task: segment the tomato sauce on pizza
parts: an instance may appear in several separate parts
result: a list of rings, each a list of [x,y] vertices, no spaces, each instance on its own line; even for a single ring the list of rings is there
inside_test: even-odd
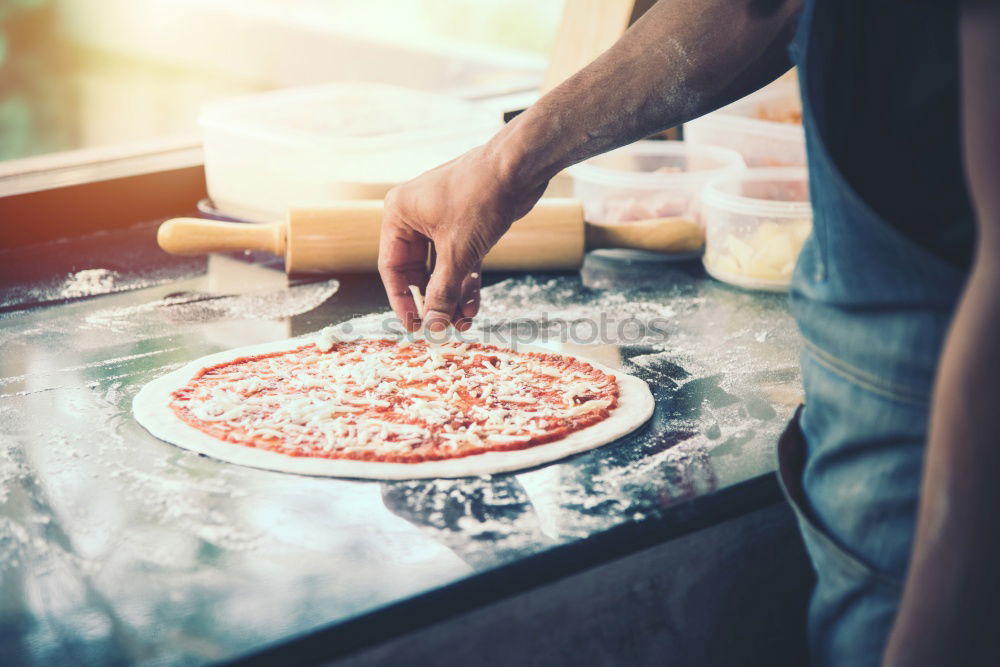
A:
[[[451,342],[433,346],[422,340],[405,343],[387,339],[365,339],[305,345],[288,351],[243,357],[202,369],[185,386],[173,392],[169,408],[188,425],[226,442],[293,456],[405,463],[452,459],[489,452],[524,449],[551,442],[607,419],[618,403],[619,389],[615,377],[582,361],[554,353],[520,352],[475,342]]]

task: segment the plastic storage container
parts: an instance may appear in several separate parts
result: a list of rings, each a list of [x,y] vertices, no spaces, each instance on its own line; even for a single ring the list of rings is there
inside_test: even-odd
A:
[[[706,228],[706,244],[703,262],[708,273],[719,280],[744,288],[775,291],[787,290],[798,254],[812,227],[812,211],[809,199],[807,170],[801,167],[749,169],[739,174],[726,175],[709,182],[702,194],[702,215]]]
[[[684,124],[683,129],[685,141],[690,144],[720,146],[735,150],[742,155],[748,166],[753,167],[806,165],[805,137],[801,122],[801,102],[798,85],[794,81],[780,80],[760,90],[716,111]]]
[[[282,218],[289,206],[320,205],[343,199],[381,198],[389,188],[451,159],[489,139],[502,126],[502,118],[493,111],[462,100],[382,84],[364,83],[338,83],[312,87],[287,89],[206,104],[201,113],[208,192],[216,208],[228,215],[257,220]]]
[[[710,179],[728,170],[742,170],[745,166],[741,157],[732,150],[703,146],[691,146],[679,141],[640,141],[596,157],[570,168],[574,196],[582,202],[586,220],[598,223],[615,223],[669,217],[689,217],[696,221],[700,191]]]

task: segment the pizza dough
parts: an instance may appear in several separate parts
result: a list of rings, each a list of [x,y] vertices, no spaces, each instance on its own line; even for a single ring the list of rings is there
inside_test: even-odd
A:
[[[404,463],[292,456],[225,441],[212,436],[185,422],[169,407],[175,391],[187,385],[202,369],[245,357],[293,350],[309,343],[323,341],[322,337],[281,341],[235,349],[203,357],[144,386],[133,400],[133,411],[137,421],[156,437],[181,447],[224,461],[263,469],[309,475],[377,479],[405,479],[476,476],[529,468],[553,461],[609,443],[629,433],[647,421],[653,412],[654,401],[647,385],[641,380],[587,360],[592,367],[615,376],[619,389],[618,404],[603,421],[573,432],[561,439],[523,449],[489,452],[451,459]],[[519,345],[517,351],[552,352],[543,348]]]

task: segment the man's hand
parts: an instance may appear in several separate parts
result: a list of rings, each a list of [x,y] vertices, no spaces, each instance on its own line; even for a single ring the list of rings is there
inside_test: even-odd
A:
[[[379,271],[394,311],[410,332],[422,324],[430,331],[441,331],[452,323],[460,330],[466,330],[479,307],[480,267],[483,258],[514,221],[528,213],[544,191],[546,183],[517,185],[503,167],[493,146],[488,145],[473,150],[458,158],[395,188],[386,197],[380,238]],[[424,291],[424,313],[419,313],[409,290],[411,284]],[[433,269],[428,277],[428,258],[433,247]]]

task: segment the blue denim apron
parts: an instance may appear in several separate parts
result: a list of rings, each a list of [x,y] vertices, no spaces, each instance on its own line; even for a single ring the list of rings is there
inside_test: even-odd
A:
[[[801,79],[814,220],[813,233],[804,246],[792,280],[791,304],[805,341],[802,366],[806,405],[779,445],[781,479],[796,511],[806,545],[818,574],[810,609],[809,629],[812,657],[815,665],[879,665],[896,609],[912,543],[934,373],[943,340],[966,275],[901,234],[858,196],[832,161],[820,129],[828,122],[850,122],[846,119],[824,119],[824,64],[836,56],[834,36],[823,33],[824,17],[816,15],[833,5],[807,1],[791,51]]]

